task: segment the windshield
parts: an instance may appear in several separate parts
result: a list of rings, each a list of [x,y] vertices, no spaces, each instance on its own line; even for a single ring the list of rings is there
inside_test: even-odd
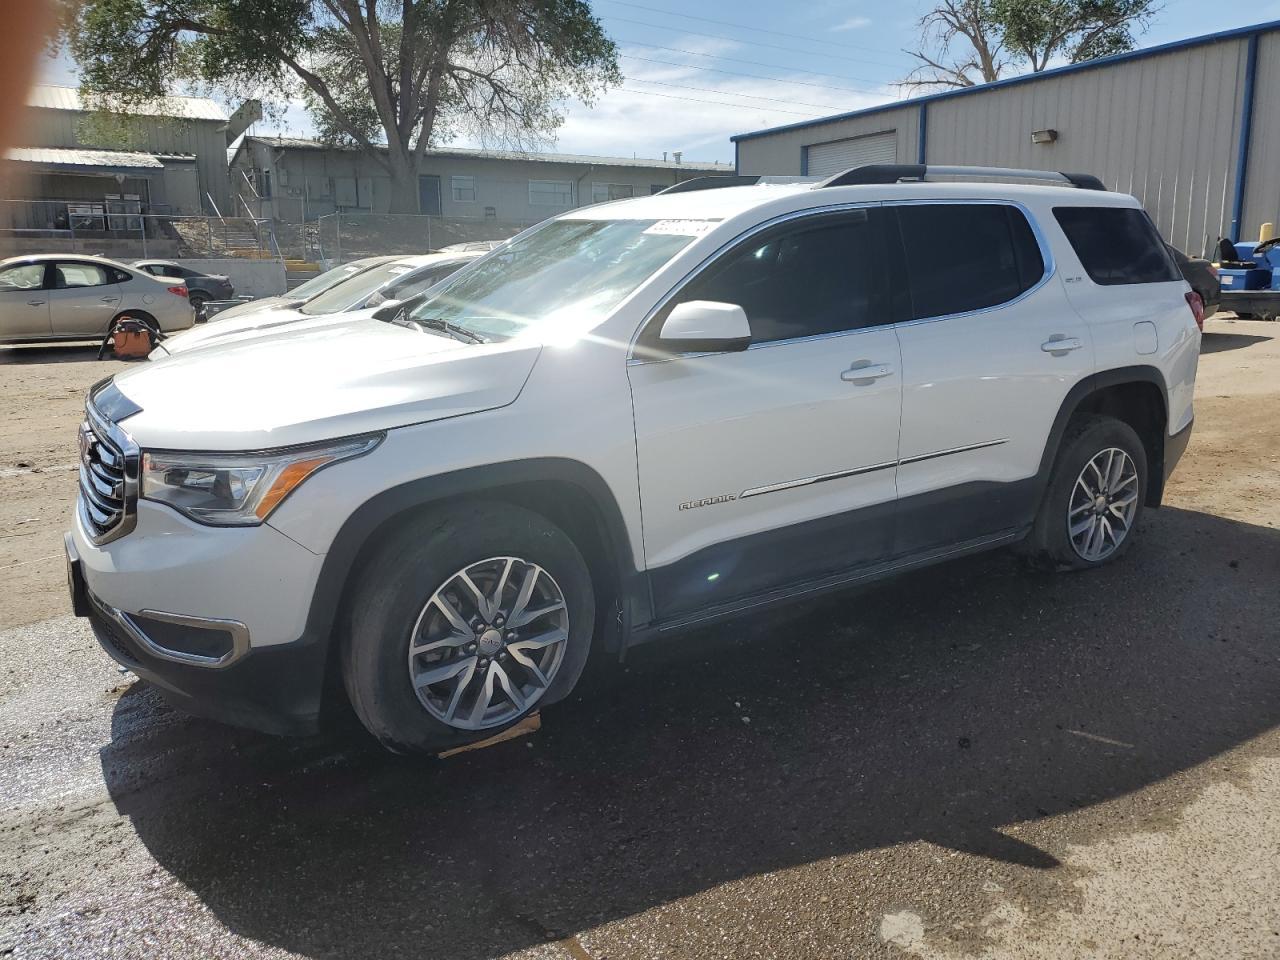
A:
[[[659,220],[586,220],[568,219],[549,222],[520,239],[512,241],[445,284],[412,312],[411,320],[444,319],[488,338],[507,338],[534,328],[541,333],[583,331],[598,323],[647,278],[712,225],[709,221]]]
[[[299,309],[303,314],[314,315],[343,312],[362,303],[372,293],[401,275],[411,271],[413,267],[398,261],[370,268],[335,285],[325,292],[311,299]]]
[[[337,284],[373,266],[378,261],[369,259],[363,259],[344,264],[325,272],[298,286],[289,292],[288,296],[292,299],[308,299],[322,293]]]

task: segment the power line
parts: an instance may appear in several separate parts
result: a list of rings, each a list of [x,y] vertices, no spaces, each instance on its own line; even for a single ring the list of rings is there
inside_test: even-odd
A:
[[[824,115],[787,110],[781,108],[733,103],[667,94],[624,87],[625,91],[629,93],[682,101],[722,106],[732,106],[740,109],[744,107],[767,112],[783,113],[812,119],[816,119]]]
[[[790,47],[739,38],[728,37],[718,34],[710,34],[683,28],[658,24],[621,17],[611,16],[610,20],[658,29],[681,34],[698,36],[725,41],[769,48],[810,57],[815,56],[858,63],[866,63],[884,66],[897,67],[898,65],[878,61],[798,49]]]
[[[840,107],[829,104],[820,104],[763,96],[746,94],[722,89],[706,88],[656,80],[651,80],[630,76],[624,76],[625,80],[652,84],[698,92],[734,96],[751,99],[780,103],[787,103],[800,106],[808,106],[827,111],[838,111]]]
[[[628,0],[604,0],[604,2],[636,9],[744,30],[810,42],[852,49],[868,50],[874,52],[881,52],[881,48],[838,42],[811,36],[788,33],[734,22],[710,18],[628,2]]]
[[[774,69],[791,70],[790,66],[731,57],[652,44],[633,40],[623,39],[623,43],[690,56],[701,57]],[[876,79],[837,75],[811,70],[795,71],[802,75],[817,76],[849,81],[885,84],[889,82]]]
[[[681,63],[674,61],[654,59],[627,54],[619,54],[624,59],[630,59],[646,63],[662,65],[684,69],[690,69],[730,76],[755,79],[788,84],[801,85],[843,93],[858,94],[883,94],[883,89],[840,87],[804,81],[787,79],[779,77],[752,74],[707,67],[695,64]]]

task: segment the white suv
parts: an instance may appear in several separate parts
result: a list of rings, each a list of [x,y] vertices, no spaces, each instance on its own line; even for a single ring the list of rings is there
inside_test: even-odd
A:
[[[325,706],[347,699],[370,731],[390,749],[432,751],[489,736],[571,691],[593,646],[599,655],[793,598],[806,597],[970,553],[1013,544],[1041,565],[1082,570],[1114,560],[1134,539],[1144,505],[1154,507],[1189,437],[1199,345],[1197,302],[1135,199],[1101,191],[1091,177],[1038,173],[1068,186],[995,183],[1027,174],[977,169],[986,182],[926,182],[924,167],[862,167],[817,184],[728,185],[696,180],[654,196],[578,209],[534,227],[410,302],[344,323],[226,342],[130,369],[92,388],[81,438],[81,500],[67,546],[75,611],[90,618],[107,652],[192,712],[279,732],[314,730]]]

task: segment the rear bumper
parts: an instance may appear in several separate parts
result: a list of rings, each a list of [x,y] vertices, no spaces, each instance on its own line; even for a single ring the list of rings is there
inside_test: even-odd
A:
[[[1188,446],[1195,420],[1191,420],[1181,431],[1166,438],[1165,444],[1163,470],[1163,484],[1167,484],[1169,479]]]

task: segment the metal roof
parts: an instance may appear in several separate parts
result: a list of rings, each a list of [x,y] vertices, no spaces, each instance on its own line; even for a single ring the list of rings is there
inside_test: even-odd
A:
[[[426,156],[521,161],[678,170],[724,173],[732,172],[733,164],[718,162],[677,162],[657,159],[608,157],[588,155],[443,147],[427,149]],[[312,139],[292,137],[247,136],[244,141],[267,145],[275,148],[352,151],[360,149],[352,146],[337,146]]]
[[[144,170],[162,170],[164,164],[152,154],[133,152],[85,149],[77,148],[72,149],[37,147],[15,147],[7,150],[2,156],[5,160],[57,168],[90,168]]]
[[[876,106],[814,119],[797,122],[731,136],[731,142],[737,142],[905,108],[914,108],[936,101],[981,93],[999,88],[1048,79],[1067,74],[1091,70],[1198,46],[1280,30],[1280,19],[1205,35],[1201,35],[1150,47],[986,83],[924,96],[890,102]]]
[[[131,104],[123,108],[121,112],[134,115],[217,121],[225,123],[228,119],[226,112],[214,101],[205,97],[182,96],[175,95],[159,98],[144,104]],[[82,102],[77,88],[39,83],[32,87],[27,98],[27,106],[35,108],[83,112],[87,109]]]

